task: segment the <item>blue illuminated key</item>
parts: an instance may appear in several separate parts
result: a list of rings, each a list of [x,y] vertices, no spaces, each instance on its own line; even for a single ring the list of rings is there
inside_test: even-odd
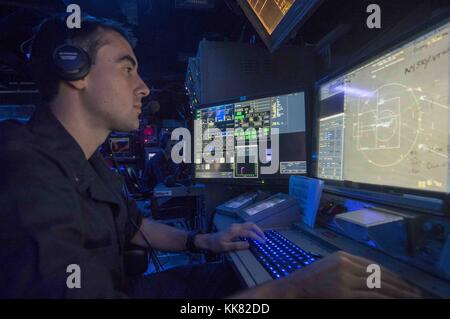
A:
[[[273,230],[265,231],[266,243],[261,243],[254,240],[249,240],[250,246],[250,250],[272,277],[275,279],[285,276],[294,271],[315,262],[320,256],[308,253],[293,243],[288,239],[279,233]]]

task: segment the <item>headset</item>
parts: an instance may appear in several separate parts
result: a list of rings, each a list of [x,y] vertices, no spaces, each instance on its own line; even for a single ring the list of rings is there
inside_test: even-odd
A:
[[[57,19],[56,23],[64,30],[61,44],[55,48],[52,55],[52,59],[55,72],[62,80],[70,81],[74,81],[82,79],[89,73],[91,66],[91,59],[88,53],[82,48],[74,44],[70,43],[70,30],[65,23],[66,19],[64,15],[63,18]]]
[[[56,73],[62,80],[70,81],[74,81],[79,80],[83,78],[89,73],[91,64],[91,60],[88,54],[85,50],[78,46],[70,44],[62,44],[54,50],[52,58]]]
[[[55,37],[54,39],[59,45],[53,50],[51,58],[54,73],[62,80],[67,81],[74,81],[82,79],[90,72],[91,64],[91,59],[88,53],[82,48],[74,44],[70,44],[70,34],[71,30],[67,27],[65,20],[66,20],[67,15],[55,16],[43,21],[39,27],[39,31],[30,39],[32,43],[42,28],[53,29],[55,33],[50,37]]]

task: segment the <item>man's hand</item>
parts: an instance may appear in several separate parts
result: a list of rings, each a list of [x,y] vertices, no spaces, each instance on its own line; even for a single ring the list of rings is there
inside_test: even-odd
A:
[[[197,235],[195,239],[195,245],[200,248],[209,250],[216,253],[224,252],[234,250],[241,250],[249,248],[249,244],[247,241],[239,239],[242,237],[251,238],[265,243],[265,237],[263,231],[258,226],[253,223],[244,223],[242,224],[233,224],[226,230],[215,233],[201,235]]]
[[[337,252],[318,261],[283,278],[271,281],[251,289],[244,291],[233,296],[230,298],[240,298],[244,299],[253,298],[342,298],[350,299],[363,298],[421,298],[420,292],[381,266],[381,287],[370,289],[367,286],[367,279],[369,275],[366,271],[368,265],[374,263],[366,259],[354,256],[344,252]]]
[[[381,268],[381,288],[368,289],[367,284],[367,279],[370,274],[367,271],[367,266],[373,262],[341,251],[331,255],[301,270],[297,271],[289,276],[279,280],[279,285],[286,287],[282,288],[290,292],[286,297],[299,298],[404,298],[421,298],[419,291],[409,285],[394,274],[382,267]]]

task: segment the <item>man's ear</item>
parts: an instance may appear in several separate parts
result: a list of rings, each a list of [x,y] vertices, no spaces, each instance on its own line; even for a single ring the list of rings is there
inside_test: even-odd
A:
[[[87,76],[79,80],[73,81],[66,81],[62,82],[70,86],[75,89],[79,90],[83,90],[86,88],[87,84]]]

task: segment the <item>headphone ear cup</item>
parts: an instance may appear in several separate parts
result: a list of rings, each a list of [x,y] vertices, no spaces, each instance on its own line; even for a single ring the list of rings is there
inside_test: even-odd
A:
[[[89,73],[91,64],[89,56],[86,51],[81,48],[77,46],[67,44],[63,44],[55,49],[53,55],[53,60],[56,71],[62,80],[73,81],[79,80],[83,78]]]

